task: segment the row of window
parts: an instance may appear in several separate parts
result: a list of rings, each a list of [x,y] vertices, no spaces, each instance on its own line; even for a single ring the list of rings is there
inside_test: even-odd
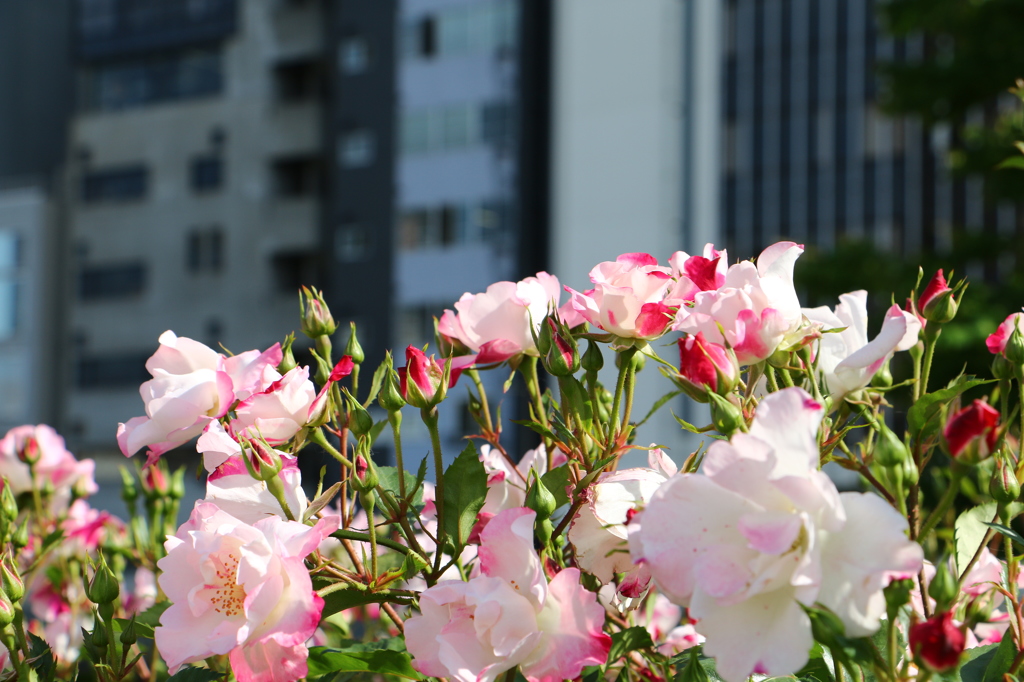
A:
[[[88,171],[83,174],[81,182],[81,200],[86,203],[124,202],[143,199],[148,192],[149,180],[149,170],[144,164],[129,164]],[[224,184],[224,166],[222,158],[215,154],[195,156],[189,163],[189,184],[194,191],[202,193],[217,190]]]
[[[90,266],[83,268],[79,275],[79,297],[83,300],[88,301],[126,297],[140,294],[146,289],[148,272],[146,267],[141,261],[97,266]],[[186,268],[191,273],[218,273],[224,265],[225,241],[223,231],[216,227],[192,229],[186,236]]]
[[[518,8],[516,0],[494,0],[490,2],[456,6],[406,22],[402,26],[400,39],[402,56],[408,59],[443,57],[471,54],[506,53],[515,47],[518,19]]]
[[[149,55],[124,62],[100,63],[85,69],[82,74],[80,96],[83,110],[116,110],[169,101],[211,96],[221,93],[224,84],[223,61],[220,48],[189,49],[177,53]]]
[[[483,201],[446,204],[427,208],[406,209],[399,215],[398,230],[398,244],[401,249],[408,250],[464,244],[493,242],[502,234],[510,230],[511,212],[509,203],[497,201]]]
[[[400,123],[401,151],[406,154],[418,154],[459,149],[483,143],[500,148],[510,146],[513,136],[513,114],[512,105],[506,102],[464,103],[403,112]]]

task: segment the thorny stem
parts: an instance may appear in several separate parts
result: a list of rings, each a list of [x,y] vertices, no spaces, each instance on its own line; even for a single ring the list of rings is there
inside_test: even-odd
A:
[[[438,416],[436,408],[421,409],[421,416],[430,433],[433,454],[435,473],[436,509],[438,534],[434,568],[435,574],[440,567],[443,546],[442,537],[445,531],[444,505],[445,495],[444,491],[443,460],[440,437],[438,427]]]

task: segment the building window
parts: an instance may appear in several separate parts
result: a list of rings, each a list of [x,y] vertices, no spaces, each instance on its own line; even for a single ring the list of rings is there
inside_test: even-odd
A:
[[[284,198],[299,198],[315,196],[320,190],[321,182],[321,167],[320,160],[315,157],[297,157],[275,160],[272,164],[273,187],[275,195]]]
[[[17,329],[19,286],[19,270],[21,258],[21,241],[18,234],[12,230],[2,230],[0,234],[0,341],[13,337]]]
[[[188,49],[174,54],[141,57],[130,60],[99,64],[88,69],[83,76],[83,108],[90,110],[115,110],[140,106],[161,102],[202,97],[219,94],[223,87],[223,68],[221,52],[217,49]]]
[[[369,232],[364,226],[357,223],[349,223],[341,226],[337,229],[335,239],[335,252],[337,260],[341,262],[355,262],[365,259],[369,254],[371,246],[371,240]]]
[[[190,167],[190,182],[192,189],[198,192],[206,192],[218,189],[223,185],[223,162],[219,156],[202,156],[192,159]]]
[[[425,305],[418,305],[401,308],[397,311],[395,330],[398,342],[395,347],[405,347],[412,346],[421,347],[433,341],[434,333],[434,327],[433,320],[438,311],[451,306],[451,301],[441,303]]]
[[[341,73],[348,75],[358,75],[366,72],[369,68],[370,56],[369,44],[362,36],[352,36],[343,39],[340,43],[338,49],[338,62]]]
[[[434,16],[428,16],[421,19],[418,23],[417,28],[417,46],[416,53],[420,56],[426,58],[434,56],[437,51],[437,22]]]
[[[456,246],[460,244],[487,243],[497,240],[501,234],[509,229],[511,212],[508,203],[496,201],[449,203],[427,208],[411,208],[400,212],[398,224],[398,247],[405,250]]]
[[[339,164],[345,168],[359,168],[371,165],[375,157],[375,139],[372,132],[367,129],[359,129],[344,133],[339,141]]]
[[[508,103],[490,103],[483,106],[481,114],[482,139],[485,143],[499,148],[505,147],[511,143],[512,135],[512,109]]]
[[[319,98],[321,90],[321,69],[318,61],[311,59],[304,59],[277,64],[274,68],[274,77],[276,96],[279,101],[286,103],[295,103],[315,100]]]
[[[404,112],[401,121],[400,139],[403,154],[418,154],[439,151],[450,151],[484,143],[497,148],[507,147],[513,138],[514,110],[507,102],[488,102],[484,103],[462,103],[436,108],[424,109]]]
[[[491,0],[491,1],[451,7],[442,10],[435,15],[428,16],[406,24],[402,28],[402,55],[407,58],[428,58],[436,56],[444,57],[491,52],[501,54],[508,53],[516,44],[518,11],[516,0]]]
[[[224,240],[223,230],[213,226],[212,228],[196,229],[191,230],[187,235],[186,254],[186,264],[189,271],[195,273],[212,273],[219,272],[223,266]]]
[[[79,25],[83,37],[88,38],[103,37],[113,32],[117,26],[116,0],[79,0]]]
[[[151,378],[145,366],[151,352],[143,353],[121,353],[109,355],[81,357],[77,363],[77,387],[84,389],[117,388],[136,387]]]
[[[85,267],[80,274],[79,287],[79,295],[82,300],[90,300],[125,297],[140,294],[145,286],[146,272],[145,267],[141,262],[115,265]]]
[[[294,294],[298,292],[301,287],[314,284],[318,277],[318,260],[316,254],[308,252],[292,252],[274,254],[271,261],[275,287],[279,293]]]
[[[82,179],[82,200],[87,203],[116,202],[136,200],[144,198],[147,190],[148,178],[148,172],[146,167],[140,164],[86,172]]]

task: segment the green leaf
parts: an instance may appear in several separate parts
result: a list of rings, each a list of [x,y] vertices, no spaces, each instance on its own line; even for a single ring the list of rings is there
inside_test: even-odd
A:
[[[997,169],[1024,169],[1024,157],[1018,156],[1014,156],[1003,161],[996,166]]]
[[[989,383],[995,380],[974,379],[970,376],[962,375],[951,381],[949,386],[921,397],[909,410],[907,418],[909,430],[914,437],[919,440],[928,436],[937,431],[940,426],[938,422],[943,406],[947,404],[962,393],[974,387]]]
[[[167,682],[210,682],[223,679],[227,674],[204,668],[190,667],[181,668],[175,675],[174,675],[167,680]]]
[[[638,428],[648,421],[655,413],[669,401],[683,393],[681,389],[667,393],[657,400],[642,420],[635,425]]]
[[[389,491],[394,495],[396,499],[400,499],[400,492],[398,470],[396,467],[385,466],[377,467],[379,483],[384,489]],[[406,490],[407,494],[412,493],[412,504],[415,506],[423,506],[423,495],[422,486],[416,484],[416,477],[411,473],[406,470],[405,474]]]
[[[996,502],[990,502],[964,511],[955,521],[955,531],[956,563],[958,574],[962,575],[973,557],[981,545],[988,531],[987,525],[994,516],[996,509]]]
[[[1009,527],[999,524],[986,522],[985,525],[995,530],[1024,548],[1024,537]]]
[[[456,554],[466,543],[487,494],[487,474],[473,444],[470,443],[444,473],[444,508],[445,532],[456,544]]]
[[[991,659],[986,666],[984,672],[981,682],[1002,682],[1004,674],[1008,672],[1018,652],[1012,636],[1006,636],[1002,640]]]
[[[570,472],[567,464],[552,469],[542,476],[542,480],[545,486],[554,496],[556,500],[557,508],[568,504],[569,498],[567,491],[567,487],[570,482]]]
[[[150,625],[141,623],[136,618],[135,627],[135,631],[138,637],[141,638],[153,639],[154,635],[154,627]],[[114,628],[115,634],[120,634],[129,623],[131,619],[117,618],[114,621]]]
[[[635,626],[612,634],[611,639],[611,645],[608,658],[608,664],[613,663],[627,654],[636,650],[648,648],[653,648],[654,645],[649,633],[644,627],[639,626]]]
[[[799,671],[794,674],[799,680],[812,680],[818,682],[833,682],[834,678],[830,662],[825,660],[824,651],[820,644],[816,643],[810,653],[810,657],[807,663]]]
[[[965,661],[960,670],[961,682],[982,682],[984,678],[986,668],[996,656],[996,651],[1000,645],[998,644],[993,644],[970,649],[965,652]]]
[[[35,634],[29,633],[30,647],[28,663],[38,674],[41,679],[46,680],[51,680],[54,678],[55,668],[54,658],[51,650],[49,644]]]
[[[413,680],[420,680],[424,677],[412,667],[410,655],[406,652],[385,649],[371,650],[357,650],[353,648],[335,649],[324,647],[313,647],[309,649],[308,666],[308,676],[312,678],[338,672],[376,673],[395,676]]]
[[[354,589],[341,589],[331,592],[324,596],[324,607],[322,613],[322,619],[344,610],[373,603],[380,603],[388,600],[387,596],[382,594],[352,588]],[[313,576],[312,584],[315,591],[334,583],[321,576]]]
[[[162,601],[151,606],[143,612],[136,615],[136,626],[143,624],[155,628],[159,623],[162,613],[171,606],[171,601]]]
[[[697,648],[691,648],[689,655],[685,657],[686,661],[685,664],[676,666],[677,672],[673,682],[711,682],[707,672],[701,664],[698,654]]]

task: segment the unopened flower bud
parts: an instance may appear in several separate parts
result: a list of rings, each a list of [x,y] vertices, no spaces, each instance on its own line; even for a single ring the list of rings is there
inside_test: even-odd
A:
[[[724,397],[712,392],[708,391],[707,395],[711,405],[712,422],[719,433],[728,437],[733,435],[745,422],[741,408]]]
[[[894,620],[898,615],[901,608],[910,602],[911,594],[916,587],[913,578],[893,579],[884,589],[884,595],[887,607],[887,614],[890,620]]]
[[[326,303],[323,298],[322,293],[313,288],[303,286],[300,295],[301,328],[304,334],[312,339],[324,336],[332,336],[337,329],[337,325]]]
[[[349,400],[349,410],[348,429],[356,436],[364,436],[368,435],[373,427],[374,423],[373,419],[367,410],[355,400]]]
[[[119,640],[121,644],[127,647],[135,644],[138,638],[135,620],[135,615],[133,614],[131,618],[125,626],[120,636]]]
[[[12,521],[17,518],[19,510],[12,488],[4,477],[3,482],[3,488],[0,492],[0,510],[6,518]]]
[[[86,593],[89,600],[96,604],[108,604],[113,602],[119,597],[119,588],[118,581],[101,554],[99,564],[96,568],[94,576],[86,586]]]
[[[294,357],[293,350],[293,346],[295,339],[294,333],[289,333],[281,347],[282,353],[282,359],[276,368],[278,372],[283,375],[297,367],[297,363]]]
[[[382,384],[381,389],[378,395],[378,402],[381,407],[389,412],[399,412],[406,404],[399,387],[399,381],[397,375],[393,371],[389,369],[384,378]]]
[[[581,365],[586,372],[598,372],[603,368],[604,362],[603,356],[599,344],[592,340],[588,340],[588,347],[581,359]]]
[[[358,454],[355,459],[352,480],[353,487],[360,493],[371,493],[377,486],[379,482],[379,478],[371,457],[364,456],[363,454]]]
[[[21,600],[25,593],[25,588],[24,583],[10,555],[8,553],[0,563],[0,584],[3,590],[13,602],[17,602]]]
[[[169,488],[166,471],[163,462],[159,462],[144,468],[141,479],[147,496],[163,496],[168,492]]]
[[[29,520],[27,516],[25,517],[17,528],[11,539],[12,545],[17,549],[22,549],[28,545],[29,541]]]
[[[688,394],[705,403],[704,393],[708,391],[724,396],[734,389],[739,377],[739,367],[734,353],[719,345],[707,341],[701,331],[696,336],[688,335],[679,339],[677,343],[680,357],[679,373],[677,382]]]
[[[1007,359],[1001,355],[995,355],[991,364],[991,369],[993,377],[1000,380],[1009,380],[1015,378],[1015,366]]]
[[[254,479],[266,481],[277,476],[283,467],[283,463],[280,453],[259,437],[251,440],[242,440],[242,444],[246,448],[245,455],[247,469]]]
[[[21,448],[18,448],[17,455],[20,460],[30,465],[36,464],[39,460],[41,454],[38,441],[32,436],[25,438]]]
[[[1009,337],[1004,350],[1004,355],[1014,368],[1019,368],[1024,366],[1024,335],[1019,326],[1015,326]]]
[[[526,506],[537,513],[537,518],[543,520],[549,519],[557,507],[557,500],[538,475],[535,479],[527,492],[526,499]]]
[[[349,356],[355,364],[360,364],[364,362],[365,358],[365,353],[358,340],[355,322],[350,322],[350,335],[344,353]]]
[[[181,500],[185,494],[185,487],[184,480],[185,468],[181,467],[174,472],[170,477],[170,485],[168,486],[167,497],[173,500]]]
[[[878,371],[872,378],[871,382],[871,386],[878,388],[887,388],[891,387],[893,383],[893,379],[890,367],[890,361],[886,360]]]
[[[538,352],[541,357],[546,356],[551,349],[552,341],[552,337],[554,329],[548,324],[550,317],[546,317],[541,322],[538,329],[534,330],[531,324],[531,329]]]
[[[956,291],[948,285],[943,274],[943,270],[939,269],[935,274],[926,287],[918,301],[918,308],[921,314],[927,321],[942,324],[949,322],[954,318],[957,312],[958,304],[955,298]]]
[[[992,497],[1000,506],[1005,506],[1017,501],[1020,497],[1021,487],[1008,453],[1001,451],[996,458],[994,475],[990,482],[989,490]]]
[[[910,457],[909,450],[904,442],[890,429],[884,423],[879,422],[876,432],[877,438],[874,450],[874,459],[880,464],[888,467],[900,465]]]
[[[983,400],[976,400],[969,406],[962,409],[950,417],[944,429],[944,434],[950,455],[958,461],[967,464],[974,464],[989,456],[996,446],[999,437],[998,428],[1000,413]]]
[[[102,622],[96,622],[93,632],[90,635],[90,640],[92,645],[101,651],[105,649],[109,643],[107,632]]]
[[[551,336],[551,343],[548,351],[543,358],[545,369],[554,376],[563,377],[573,375],[580,367],[580,358],[576,340],[568,333],[568,329],[552,329]],[[555,327],[555,321],[549,316],[544,322],[551,327]]]
[[[450,372],[450,363],[446,362],[443,367],[432,357],[427,357],[424,351],[414,346],[409,346],[406,351],[407,366],[399,369],[400,389],[405,400],[410,405],[423,409],[431,409],[444,400],[448,390],[454,383],[458,373]]]
[[[966,638],[963,629],[954,624],[952,612],[944,611],[923,622],[912,626],[909,633],[910,648],[918,664],[932,671],[941,673],[956,667],[966,646]]]
[[[132,510],[139,495],[139,493],[134,476],[129,472],[127,468],[123,466],[119,468],[122,479],[121,497],[128,509]]]
[[[5,627],[11,624],[14,620],[16,616],[15,609],[9,597],[4,593],[0,591],[0,627]]]
[[[936,568],[936,572],[928,587],[928,594],[936,603],[935,607],[936,611],[942,611],[950,609],[958,596],[959,592],[957,580],[952,574],[948,566],[948,562],[939,562]]]

